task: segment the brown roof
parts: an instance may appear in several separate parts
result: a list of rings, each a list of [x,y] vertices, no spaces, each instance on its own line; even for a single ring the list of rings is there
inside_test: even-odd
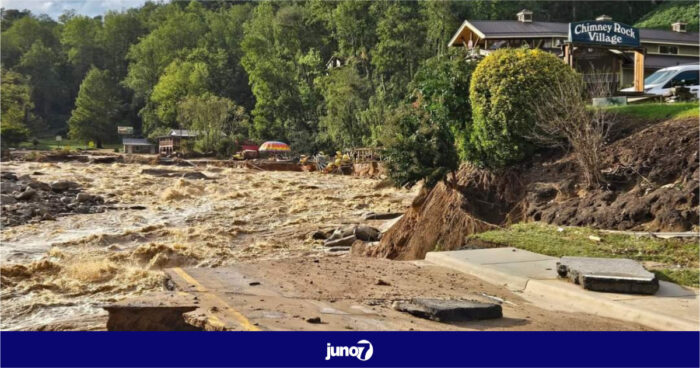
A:
[[[698,63],[698,57],[677,56],[671,55],[650,55],[646,55],[644,60],[645,68],[658,69],[674,66],[686,64]]]

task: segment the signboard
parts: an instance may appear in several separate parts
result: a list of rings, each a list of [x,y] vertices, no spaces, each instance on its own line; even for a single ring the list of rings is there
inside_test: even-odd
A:
[[[117,127],[118,131],[118,134],[123,135],[132,135],[134,130],[132,126],[119,126]]]
[[[568,41],[573,43],[606,46],[637,48],[640,46],[639,33],[639,29],[622,23],[611,21],[585,21],[569,23]]]

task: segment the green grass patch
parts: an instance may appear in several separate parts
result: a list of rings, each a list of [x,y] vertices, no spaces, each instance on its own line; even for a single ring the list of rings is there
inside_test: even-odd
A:
[[[649,237],[638,237],[629,235],[605,233],[594,229],[582,227],[564,227],[562,231],[556,226],[534,222],[516,224],[504,229],[485,232],[469,236],[467,243],[471,239],[522,249],[555,257],[574,256],[628,258],[640,261],[647,261],[659,263],[650,268],[662,279],[671,281],[682,285],[698,287],[700,248],[696,239],[691,240],[673,239],[657,239]],[[600,237],[600,241],[590,240],[590,236]]]
[[[45,150],[55,150],[68,149],[72,150],[81,149],[89,149],[87,142],[63,139],[61,142],[55,140],[55,138],[42,138],[37,140],[39,144],[34,145],[32,141],[20,143],[19,148]],[[108,144],[103,144],[104,149],[122,148],[122,145],[118,143],[110,143]]]
[[[619,114],[647,120],[677,119],[684,118],[696,118],[700,117],[700,104],[697,102],[680,102],[676,103],[653,103],[635,104],[619,106],[612,106],[607,108]]]

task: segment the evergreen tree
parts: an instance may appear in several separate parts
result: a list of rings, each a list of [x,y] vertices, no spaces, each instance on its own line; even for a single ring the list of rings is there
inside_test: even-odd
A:
[[[69,134],[71,138],[86,141],[93,140],[98,147],[102,147],[103,142],[112,141],[116,138],[117,132],[118,119],[122,113],[123,104],[118,98],[118,87],[111,77],[109,71],[103,71],[93,67],[87,74],[80,87],[75,107],[69,121]]]

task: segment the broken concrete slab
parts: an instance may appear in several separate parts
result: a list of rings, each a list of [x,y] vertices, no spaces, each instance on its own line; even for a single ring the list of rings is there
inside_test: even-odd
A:
[[[585,289],[594,291],[635,294],[655,294],[659,289],[659,281],[654,274],[648,271],[639,263],[630,259],[583,257],[562,257],[557,264],[557,271],[560,277],[567,277],[573,282],[580,285]]]
[[[354,235],[350,235],[345,237],[333,240],[329,239],[324,242],[324,246],[329,247],[350,247],[357,239]]]
[[[363,215],[363,220],[386,220],[393,219],[399,217],[403,215],[402,213],[379,213],[369,212]]]
[[[109,313],[107,327],[108,331],[195,331],[201,329],[186,322],[184,314],[195,310],[199,307],[194,301],[172,293],[158,293],[103,306]]]
[[[415,298],[408,302],[395,302],[392,307],[399,311],[408,313],[417,317],[443,322],[458,322],[491,319],[502,318],[502,308],[500,304],[485,303],[470,301],[421,298]]]

